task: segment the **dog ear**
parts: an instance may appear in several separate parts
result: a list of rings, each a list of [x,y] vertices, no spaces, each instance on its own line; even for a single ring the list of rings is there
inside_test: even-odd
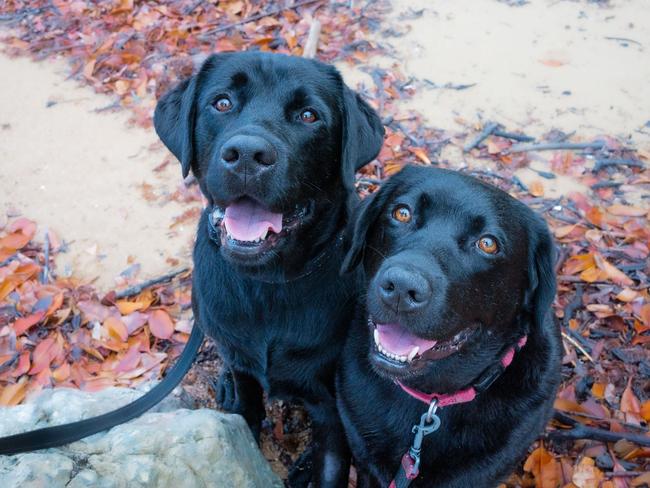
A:
[[[347,273],[353,270],[361,263],[369,230],[377,220],[383,210],[393,191],[394,186],[393,181],[389,180],[381,189],[367,197],[363,201],[357,205],[349,222],[344,237],[344,248],[346,252],[341,268],[341,274]]]
[[[527,300],[536,327],[541,327],[554,299],[556,290],[556,281],[554,269],[555,265],[555,248],[547,225],[541,217],[537,217],[532,221],[529,231],[529,252],[528,265],[529,287],[527,291]]]
[[[181,164],[183,178],[187,177],[194,160],[194,146],[195,102],[197,74],[183,81],[174,88],[166,93],[158,102],[154,113],[154,127],[158,135],[167,148],[174,154]]]
[[[350,195],[355,195],[354,180],[356,171],[376,157],[381,149],[384,136],[384,128],[378,114],[355,92],[343,84],[343,104],[342,151],[341,158],[343,183]]]

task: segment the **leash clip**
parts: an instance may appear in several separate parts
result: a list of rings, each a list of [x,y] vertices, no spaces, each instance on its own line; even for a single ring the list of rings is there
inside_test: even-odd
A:
[[[417,474],[419,470],[421,448],[424,437],[438,430],[441,424],[440,418],[435,414],[437,410],[437,399],[433,399],[430,404],[428,410],[422,415],[419,423],[413,426],[412,431],[415,435],[412,445],[409,450],[409,455],[414,462],[413,470]]]

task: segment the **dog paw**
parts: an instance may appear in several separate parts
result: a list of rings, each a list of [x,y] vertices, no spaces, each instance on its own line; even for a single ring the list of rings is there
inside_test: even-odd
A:
[[[225,368],[221,372],[215,384],[215,402],[224,410],[228,412],[233,412],[236,408],[236,399],[235,384],[231,370],[229,368]]]
[[[287,484],[289,488],[307,488],[311,486],[313,465],[313,447],[309,446],[292,465],[288,473]]]

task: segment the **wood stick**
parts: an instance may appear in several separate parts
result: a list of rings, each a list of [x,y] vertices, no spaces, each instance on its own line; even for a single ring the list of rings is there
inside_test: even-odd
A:
[[[599,149],[605,146],[605,141],[595,141],[588,143],[577,143],[555,142],[535,144],[519,144],[511,146],[508,152],[512,153],[532,151],[559,150]]]
[[[46,284],[49,280],[49,271],[50,249],[50,242],[48,232],[48,226],[45,229],[45,237],[44,260],[44,264],[40,278],[41,284]]]
[[[561,333],[563,337],[581,352],[590,362],[595,363],[595,362],[590,354],[575,340],[569,335],[563,331]]]
[[[321,29],[321,25],[320,20],[314,19],[310,27],[307,40],[303,52],[303,57],[308,58],[314,58],[316,55]]]
[[[531,142],[535,141],[535,138],[530,136],[498,130],[493,131],[493,135],[514,140],[521,142]]]
[[[644,163],[638,160],[628,159],[598,159],[593,167],[592,172],[595,173],[606,167],[613,166],[624,166],[644,168],[645,167]]]
[[[616,188],[621,186],[624,184],[621,182],[605,181],[601,181],[591,186],[591,189],[595,190],[599,189],[608,188]]]
[[[604,281],[600,281],[586,282],[578,276],[568,275],[558,275],[556,280],[571,283],[583,283],[587,285],[612,285],[611,282]]]
[[[601,429],[586,426],[565,414],[555,409],[554,418],[560,422],[572,426],[572,428],[567,430],[558,429],[547,433],[546,437],[552,439],[565,439],[569,440],[588,439],[604,442],[616,442],[620,440],[626,440],[642,446],[650,447],[650,437],[642,434],[622,433],[617,433]]]
[[[484,126],[483,130],[472,140],[463,147],[463,152],[468,152],[476,147],[494,132],[498,128],[499,124],[491,122]]]
[[[123,290],[117,291],[115,294],[115,299],[121,299],[136,295],[145,289],[158,284],[166,282],[171,280],[177,276],[186,272],[190,269],[186,267],[171,272],[160,277],[145,281],[140,284],[129,287]]]
[[[569,322],[576,310],[580,309],[583,305],[583,301],[584,287],[581,285],[577,285],[576,290],[574,296],[567,304],[564,308],[563,326],[568,328]]]
[[[600,417],[586,413],[580,412],[562,412],[566,414],[589,419],[598,422],[602,422],[610,424],[613,423],[617,423],[623,426],[627,427],[644,432],[650,432],[650,429],[647,428],[640,425],[635,424],[623,421],[613,418],[609,419],[609,418]]]
[[[621,37],[605,36],[604,38],[607,40],[612,40],[620,42],[628,43],[632,43],[637,45],[640,47],[644,46],[639,42],[635,40],[628,38]]]
[[[265,17],[274,16],[286,10],[291,10],[311,4],[322,2],[324,0],[304,0],[285,7],[281,7],[262,13],[251,16],[240,21],[208,30],[197,36],[200,40],[211,40],[211,35],[228,30],[235,27],[259,20]]]

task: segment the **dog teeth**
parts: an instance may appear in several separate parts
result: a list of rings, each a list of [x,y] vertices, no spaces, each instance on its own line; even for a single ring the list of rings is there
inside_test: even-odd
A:
[[[419,346],[414,346],[414,347],[408,355],[407,359],[410,363],[418,353],[419,351]]]
[[[377,329],[374,332],[374,340],[377,348],[381,354],[387,357],[400,362],[405,363],[407,362],[408,358],[407,356],[397,355],[390,352],[383,348],[379,340],[379,335]]]

